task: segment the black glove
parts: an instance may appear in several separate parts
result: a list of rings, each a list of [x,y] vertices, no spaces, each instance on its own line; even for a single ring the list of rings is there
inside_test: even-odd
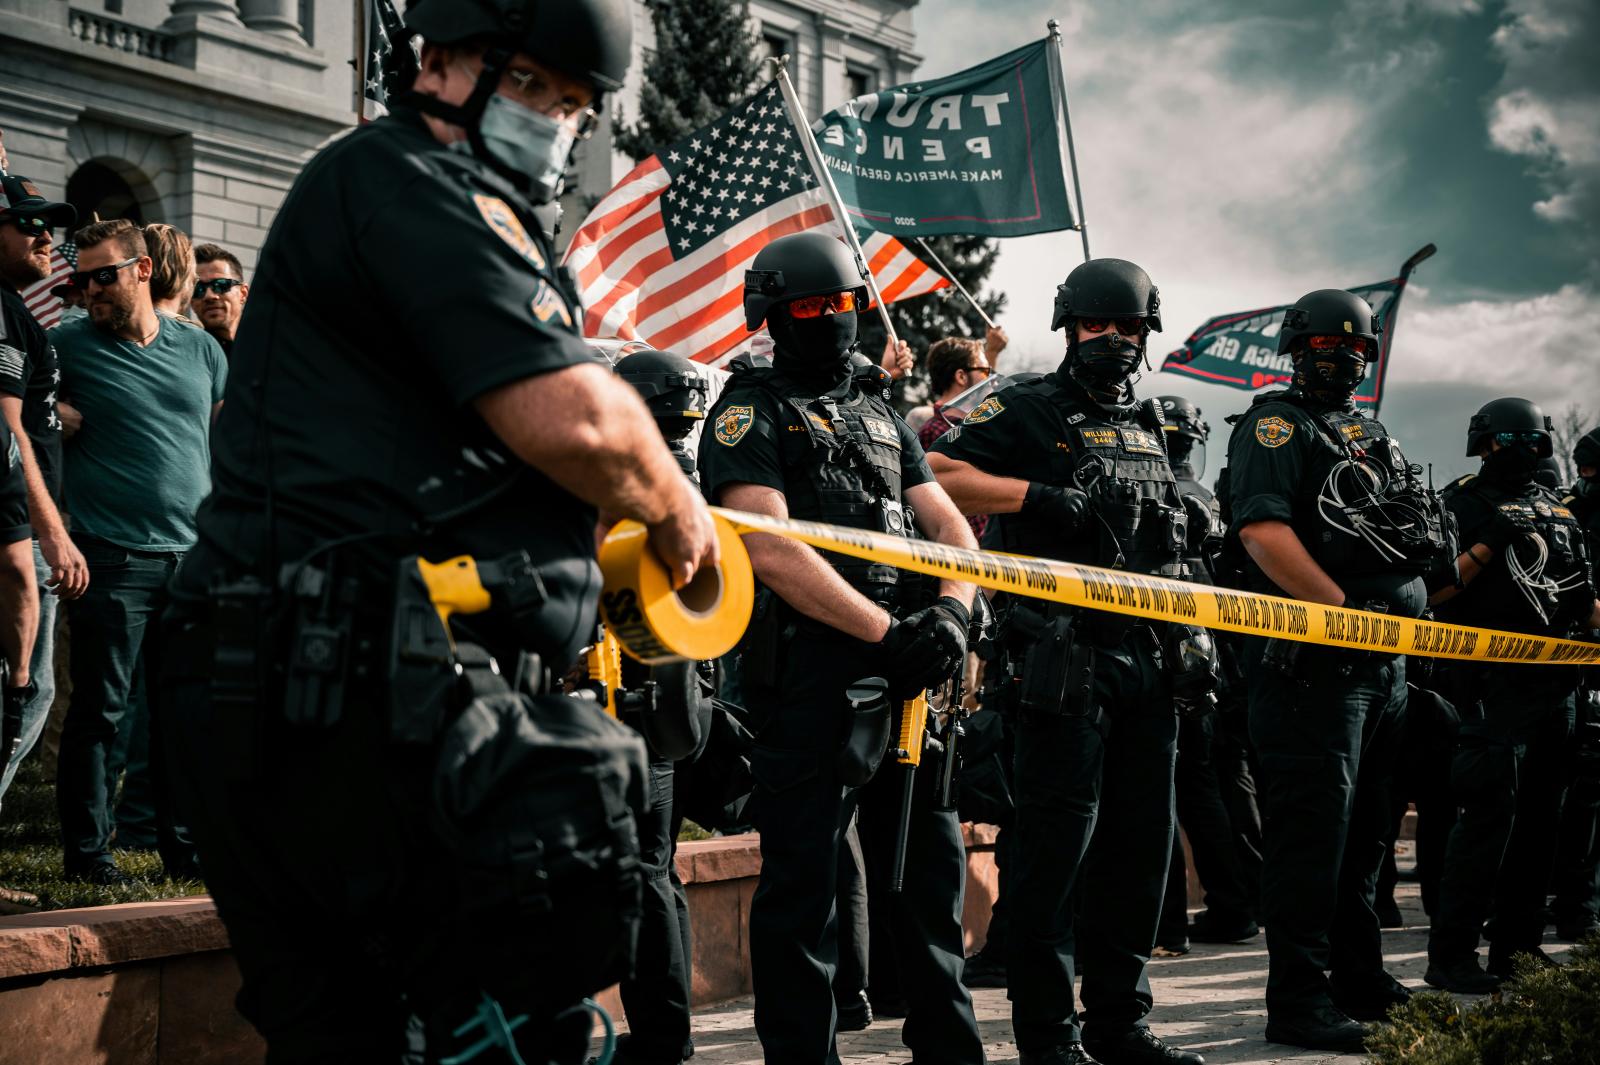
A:
[[[944,596],[938,603],[892,623],[880,645],[886,653],[885,671],[891,684],[891,696],[902,701],[949,679],[964,660],[966,649],[966,610],[960,603]]]
[[[4,771],[20,746],[22,735],[22,712],[25,705],[37,693],[37,682],[31,680],[28,685],[20,687],[5,686],[0,690],[3,694],[3,703],[0,707],[0,774]]]
[[[1212,513],[1209,504],[1197,495],[1191,493],[1182,496],[1182,501],[1187,517],[1187,544],[1190,551],[1198,553],[1204,544],[1211,531]]]
[[[1075,488],[1046,485],[1038,482],[1031,482],[1028,487],[1021,510],[1023,515],[1055,524],[1068,531],[1078,528],[1087,519],[1090,509],[1089,497],[1083,492]]]
[[[1518,509],[1498,508],[1485,531],[1480,535],[1480,540],[1498,554],[1503,553],[1508,546],[1533,534],[1535,530],[1532,521]]]

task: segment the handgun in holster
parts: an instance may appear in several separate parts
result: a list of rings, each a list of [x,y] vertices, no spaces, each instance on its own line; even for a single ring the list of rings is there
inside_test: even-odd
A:
[[[521,549],[495,560],[481,561],[465,555],[434,563],[415,555],[402,560],[398,567],[389,646],[388,687],[390,736],[395,742],[425,744],[435,739],[457,706],[453,696],[467,669],[459,658],[450,622],[455,615],[476,615],[496,606],[516,614],[532,608],[544,599],[544,588],[527,552]],[[482,664],[495,670],[492,659]]]
[[[1018,704],[1022,715],[1087,716],[1093,711],[1093,683],[1095,647],[1077,631],[1077,616],[1070,612],[1058,612],[1048,618],[1039,636],[1028,648],[1023,658]]]

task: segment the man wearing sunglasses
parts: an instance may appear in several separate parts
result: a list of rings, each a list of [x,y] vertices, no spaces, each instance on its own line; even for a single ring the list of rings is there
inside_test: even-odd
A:
[[[756,786],[749,808],[761,835],[762,871],[750,913],[751,958],[756,986],[755,1024],[766,1060],[773,1065],[825,1065],[838,1060],[836,1003],[832,984],[839,954],[835,906],[839,849],[857,805],[869,876],[883,877],[891,862],[900,814],[900,775],[878,765],[886,735],[851,742],[858,717],[847,693],[865,677],[887,677],[896,704],[954,677],[964,659],[973,586],[944,580],[917,602],[895,569],[821,553],[794,540],[758,534],[745,539],[765,604],[744,645],[743,686],[760,727],[750,759]],[[970,529],[933,478],[914,435],[875,386],[863,387],[851,369],[858,317],[868,306],[864,267],[839,238],[810,230],[777,239],[760,250],[746,274],[743,305],[751,332],[766,324],[775,346],[772,366],[735,374],[711,411],[700,445],[702,488],[709,500],[736,509],[910,536],[910,521],[930,540],[975,547]],[[886,915],[910,1012],[902,1034],[918,1062],[979,1065],[984,1057],[968,991],[961,983],[964,852],[954,812],[933,810],[930,791],[920,788],[909,829],[905,887]]]
[[[1022,1065],[1202,1065],[1201,1055],[1166,1045],[1144,1020],[1153,1006],[1146,969],[1152,951],[1173,838],[1173,783],[1178,703],[1163,644],[1204,632],[999,596],[1004,658],[987,666],[1010,673],[1018,693],[1015,780],[1017,809],[1010,863],[1007,984]],[[1160,407],[1137,399],[1131,382],[1142,362],[1150,330],[1161,328],[1159,293],[1147,273],[1131,261],[1096,258],[1075,268],[1057,290],[1051,328],[1066,329],[1066,355],[1056,372],[991,395],[932,446],[931,468],[965,514],[993,514],[986,541],[1008,552],[1180,577],[1188,544],[1186,515],[1164,445]],[[1079,959],[1083,964],[1082,1013],[1073,986]]]
[[[1258,750],[1263,838],[1261,913],[1269,951],[1267,1040],[1311,1048],[1360,1052],[1365,1036],[1362,1021],[1379,1021],[1410,992],[1385,972],[1373,890],[1391,829],[1389,787],[1406,704],[1405,657],[1247,638],[1243,642],[1250,735]],[[1306,294],[1287,312],[1279,334],[1279,353],[1290,357],[1294,376],[1289,390],[1264,393],[1235,422],[1219,497],[1230,526],[1225,547],[1239,559],[1248,588],[1310,602],[1419,617],[1425,605],[1423,574],[1445,561],[1447,539],[1438,505],[1383,423],[1357,410],[1351,398],[1380,352],[1381,326],[1369,304],[1347,291],[1327,289]]]
[[[10,174],[0,179],[0,390],[0,408],[18,452],[15,475],[25,481],[38,598],[36,605],[38,638],[33,642],[33,668],[12,672],[12,685],[33,684],[33,693],[22,703],[14,756],[0,765],[0,799],[4,796],[20,762],[42,735],[55,692],[53,657],[58,603],[81,596],[90,581],[87,563],[69,535],[59,509],[62,465],[62,426],[57,403],[59,372],[57,354],[44,330],[30,314],[18,291],[50,275],[54,228],[72,226],[77,214],[70,205],[46,199],[28,179]]]
[[[509,1017],[526,1016],[515,1037],[524,1060],[582,1062],[588,1046],[583,996],[627,974],[639,901],[638,844],[629,807],[642,793],[646,763],[637,737],[605,716],[579,712],[539,683],[546,668],[561,676],[593,634],[601,582],[594,552],[596,518],[639,520],[678,587],[718,559],[712,519],[634,390],[595,362],[579,331],[583,312],[534,211],[554,199],[573,144],[591,129],[605,93],[620,90],[631,55],[631,0],[423,0],[407,5],[407,32],[421,37],[420,54],[396,40],[394,81],[390,113],[329,145],[300,172],[261,251],[231,351],[233,387],[215,432],[214,489],[200,511],[200,540],[177,577],[170,727],[208,880],[230,932],[244,981],[240,1004],[278,1061],[392,1060],[408,1042],[434,1060],[465,1052],[484,1032],[456,1035],[492,998]],[[397,638],[445,640],[397,598],[416,593],[417,562],[465,556],[505,564],[488,611],[451,622],[455,649],[386,657]],[[305,677],[279,687],[223,684],[210,665],[220,656],[268,676]],[[360,952],[330,967],[325,942],[353,925],[370,931]],[[495,698],[487,717],[465,712],[475,696],[455,683],[457,665]],[[354,587],[354,604],[317,608],[304,598],[307,582],[321,579],[330,596]],[[319,678],[298,649],[348,648]],[[570,744],[535,743],[555,718]],[[259,615],[262,627],[219,623]]]
[[[1440,677],[1462,720],[1449,775],[1460,817],[1449,835],[1429,939],[1428,984],[1450,990],[1482,994],[1511,976],[1514,956],[1525,952],[1541,959],[1546,897],[1553,869],[1575,716],[1576,670],[1548,666],[1444,662]],[[1534,478],[1541,459],[1552,455],[1552,420],[1528,399],[1501,398],[1487,404],[1469,420],[1466,454],[1482,458],[1481,471],[1452,483],[1442,493],[1466,548],[1430,585],[1439,621],[1554,637],[1572,637],[1600,626],[1600,614],[1583,529],[1569,507]],[[1494,926],[1486,972],[1480,967],[1476,948],[1486,917]]]
[[[230,353],[249,292],[249,285],[245,283],[242,264],[236,255],[219,245],[207,243],[195,246],[194,253],[197,270],[197,280],[191,305],[195,315],[202,325],[221,346],[225,354]]]

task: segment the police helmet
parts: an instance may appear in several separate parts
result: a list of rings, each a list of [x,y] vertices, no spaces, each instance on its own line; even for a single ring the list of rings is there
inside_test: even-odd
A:
[[[859,308],[867,306],[868,291],[863,268],[847,244],[827,233],[813,230],[781,237],[766,245],[757,255],[745,275],[744,300],[747,328],[754,331],[764,322],[772,306],[802,297],[856,290]]]
[[[1560,491],[1561,487],[1562,471],[1560,464],[1552,455],[1540,458],[1535,468],[1533,478],[1535,482],[1553,491]]]
[[[1489,437],[1501,432],[1531,432],[1541,434],[1542,438],[1539,448],[1540,458],[1553,455],[1552,433],[1553,427],[1552,419],[1536,404],[1523,398],[1501,398],[1486,403],[1469,421],[1466,456],[1475,457],[1481,453]]]
[[[1575,466],[1580,467],[1595,467],[1600,468],[1600,427],[1596,427],[1578,440],[1573,449],[1572,456]]]
[[[1170,395],[1157,397],[1163,414],[1163,428],[1169,432],[1189,437],[1197,441],[1203,442],[1209,438],[1210,426],[1201,417],[1201,410],[1192,402],[1183,397]]]
[[[565,75],[586,81],[602,92],[620,90],[631,58],[632,38],[630,0],[561,0],[555,3],[532,0],[413,0],[406,10],[405,26],[431,43],[449,45],[476,39],[495,40]]]
[[[646,348],[624,355],[615,366],[617,375],[636,389],[657,421],[701,420],[705,418],[709,391],[708,377],[703,368],[686,358],[669,352]]]
[[[1072,270],[1057,290],[1051,328],[1058,331],[1071,320],[1079,318],[1146,318],[1150,329],[1162,332],[1159,292],[1146,271],[1134,263],[1119,259],[1106,258],[1087,261]]]
[[[1376,356],[1382,324],[1370,305],[1361,297],[1341,289],[1321,289],[1304,295],[1287,311],[1279,333],[1278,354],[1290,353],[1300,338],[1310,336],[1344,336],[1364,338],[1369,342],[1369,349],[1365,354],[1369,361]]]

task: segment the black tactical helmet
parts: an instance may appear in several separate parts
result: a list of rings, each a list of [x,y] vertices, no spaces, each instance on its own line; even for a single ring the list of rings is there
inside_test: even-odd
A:
[[[600,92],[620,90],[631,58],[632,36],[630,0],[558,0],[552,3],[535,0],[413,0],[406,10],[405,26],[431,43],[447,45],[479,38],[497,40],[514,51],[524,53],[554,70],[590,83]]]
[[[856,290],[859,310],[866,307],[868,295],[863,268],[847,245],[828,233],[812,230],[778,238],[765,246],[757,255],[745,275],[744,300],[747,328],[754,331],[765,321],[771,307],[800,297]]]
[[[700,420],[705,418],[709,391],[708,377],[703,368],[686,358],[669,352],[646,348],[624,355],[616,365],[616,374],[637,390],[658,422],[679,422],[685,420]]]
[[[1535,469],[1533,478],[1535,482],[1553,491],[1559,491],[1561,487],[1562,470],[1558,461],[1552,456],[1547,456],[1540,459]]]
[[[1600,468],[1600,426],[1581,437],[1574,447],[1572,455],[1576,467],[1595,467]]]
[[[1344,290],[1322,289],[1303,295],[1286,313],[1278,338],[1278,354],[1289,353],[1299,338],[1306,336],[1345,336],[1366,338],[1371,346],[1365,357],[1369,362],[1376,357],[1382,325],[1370,305],[1362,298]]]
[[[1502,398],[1487,402],[1469,421],[1466,456],[1477,457],[1485,445],[1488,437],[1501,432],[1538,432],[1544,437],[1539,450],[1540,458],[1553,455],[1552,433],[1553,423],[1537,404],[1523,398]]]
[[[1147,318],[1150,329],[1161,332],[1159,291],[1145,271],[1134,263],[1119,259],[1105,258],[1087,261],[1073,269],[1057,290],[1051,328],[1057,331],[1074,318],[1115,318],[1134,317]]]
[[[1168,431],[1203,442],[1209,438],[1210,426],[1201,417],[1201,410],[1194,403],[1180,396],[1165,395],[1158,397],[1163,417],[1163,428]]]

